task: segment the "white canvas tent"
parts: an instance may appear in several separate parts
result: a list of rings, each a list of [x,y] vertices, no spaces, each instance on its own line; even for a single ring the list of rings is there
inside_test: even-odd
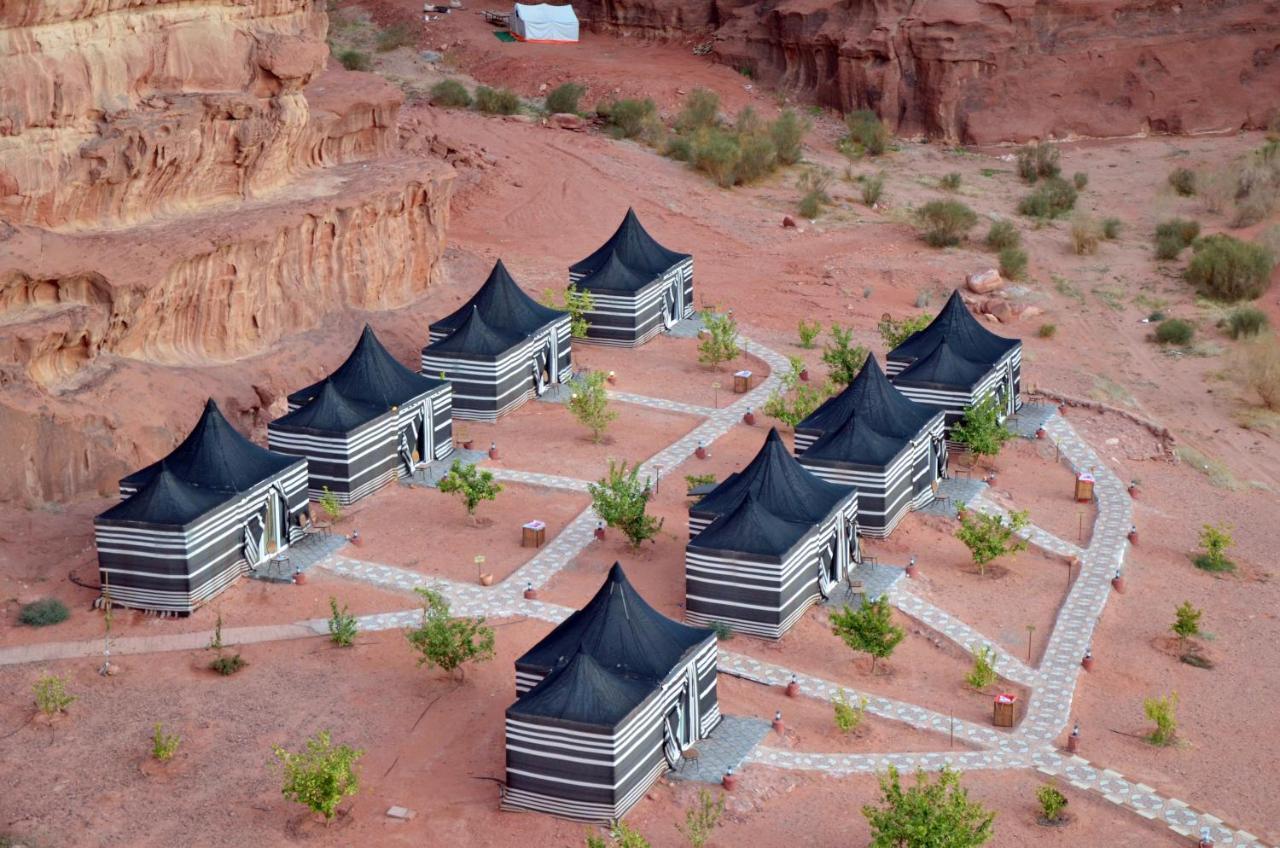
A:
[[[571,5],[555,6],[547,4],[527,4],[516,3],[510,21],[511,32],[518,40],[533,42],[577,42],[579,38],[579,21]]]

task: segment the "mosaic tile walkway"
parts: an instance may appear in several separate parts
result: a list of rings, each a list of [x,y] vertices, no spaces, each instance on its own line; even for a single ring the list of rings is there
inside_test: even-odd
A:
[[[700,782],[718,784],[729,770],[739,770],[741,765],[771,732],[771,723],[762,719],[725,715],[708,738],[698,742],[696,746],[697,758],[686,758],[680,766],[669,773],[669,778],[681,781]]]

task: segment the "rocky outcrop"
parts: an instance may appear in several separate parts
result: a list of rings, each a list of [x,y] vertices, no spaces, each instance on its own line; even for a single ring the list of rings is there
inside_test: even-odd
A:
[[[730,0],[592,0],[577,9],[589,26],[662,36],[702,35],[714,39],[716,57],[763,80],[844,110],[873,108],[902,135],[924,135],[953,142],[984,143],[1055,137],[1115,137],[1151,132],[1190,133],[1265,126],[1280,108],[1280,3],[1275,0],[901,0]]]

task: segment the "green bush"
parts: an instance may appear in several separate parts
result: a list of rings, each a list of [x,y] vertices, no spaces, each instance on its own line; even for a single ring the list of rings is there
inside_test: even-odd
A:
[[[359,788],[359,779],[354,767],[364,752],[344,745],[334,746],[328,731],[322,731],[307,741],[305,749],[295,753],[277,745],[273,750],[284,771],[282,795],[322,815],[327,823],[335,816],[337,806],[343,798],[355,795]]]
[[[429,93],[429,99],[431,104],[438,107],[451,108],[469,108],[472,104],[472,98],[470,94],[462,83],[453,79],[444,79],[432,86]]]
[[[1263,246],[1239,240],[1224,234],[1216,234],[1199,239],[1194,245],[1194,255],[1186,272],[1187,278],[1203,295],[1227,302],[1257,299],[1267,290],[1275,259]]]
[[[1000,251],[1008,248],[1020,246],[1021,237],[1013,222],[1008,220],[1000,219],[992,222],[985,239],[986,246],[991,250]]]
[[[802,216],[811,220],[816,219],[821,213],[823,208],[821,198],[816,192],[810,191],[801,196],[798,206],[798,211]]]
[[[220,655],[209,663],[209,668],[223,676],[229,676],[236,673],[248,664],[239,653],[232,655]]]
[[[1044,339],[1052,339],[1056,334],[1057,329],[1056,324],[1048,323],[1040,325],[1037,331],[1037,337]]]
[[[856,701],[851,700],[843,688],[839,688],[832,700],[835,724],[840,731],[846,734],[854,732],[862,723],[865,717],[867,702],[866,696],[858,696]]]
[[[1196,194],[1196,173],[1190,169],[1182,167],[1173,170],[1168,177],[1168,182],[1180,196],[1188,197]]]
[[[830,180],[830,173],[824,170],[815,168],[805,172],[798,181],[798,186],[803,193],[799,205],[800,214],[809,219],[814,219],[821,213],[825,205],[832,201],[827,191]]]
[[[180,735],[166,733],[162,723],[156,722],[153,727],[152,748],[151,754],[154,759],[160,762],[167,762],[174,756],[181,742]]]
[[[1087,173],[1083,172],[1075,172],[1072,181],[1074,186],[1078,191],[1082,191],[1087,187],[1089,179]]]
[[[803,139],[811,127],[811,122],[799,116],[793,109],[784,109],[777,118],[769,126],[769,133],[775,149],[778,162],[785,165],[793,165],[801,160]]]
[[[1020,280],[1024,278],[1028,264],[1028,256],[1025,250],[1018,247],[1006,247],[998,253],[1000,274],[1004,277],[1011,280]]]
[[[996,681],[997,677],[994,667],[995,655],[994,649],[986,644],[973,652],[973,666],[966,678],[966,682],[971,688],[981,691],[985,689]]]
[[[1060,217],[1073,209],[1078,196],[1076,188],[1070,183],[1058,177],[1047,177],[1035,190],[1020,201],[1018,207],[1019,213],[1026,216],[1047,219]]]
[[[1025,181],[1029,183],[1035,183],[1040,177],[1053,178],[1058,177],[1060,173],[1060,152],[1056,146],[1045,143],[1035,143],[1018,149],[1016,154],[1018,175]]]
[[[962,181],[962,175],[957,172],[951,172],[940,178],[940,185],[944,190],[951,191],[956,191],[960,188]]]
[[[349,647],[353,645],[358,631],[358,623],[356,617],[349,612],[349,607],[344,604],[340,610],[336,598],[331,596],[329,600],[332,615],[328,621],[328,628],[332,642],[340,647]]]
[[[1173,743],[1176,737],[1177,723],[1176,716],[1179,703],[1179,695],[1174,692],[1166,696],[1148,698],[1144,700],[1144,711],[1147,717],[1156,724],[1156,729],[1146,737],[1150,743],[1160,746],[1167,746]]]
[[[576,114],[579,108],[579,102],[586,89],[583,85],[571,82],[565,82],[550,91],[545,100],[545,110],[553,114],[563,113]]]
[[[956,200],[935,200],[927,203],[916,211],[916,217],[922,228],[922,237],[927,244],[934,247],[944,247],[958,244],[977,222],[977,215],[966,205]]]
[[[1173,218],[1164,221],[1158,224],[1156,230],[1157,239],[1163,237],[1174,238],[1183,247],[1190,246],[1200,234],[1200,224],[1196,221],[1187,219]]]
[[[1157,260],[1170,261],[1177,259],[1185,245],[1180,237],[1175,234],[1161,234],[1156,237],[1155,255]]]
[[[686,133],[714,127],[719,123],[720,98],[716,93],[704,88],[694,88],[686,97],[684,106],[676,119],[675,127],[678,132]]]
[[[1155,333],[1155,338],[1158,343],[1184,346],[1190,343],[1194,335],[1194,326],[1186,320],[1171,318],[1158,323]]]
[[[738,144],[739,151],[737,164],[734,170],[734,184],[749,184],[758,180],[775,170],[777,166],[777,152],[773,142],[769,135],[762,132],[746,132],[739,135]]]
[[[1078,213],[1073,219],[1071,225],[1071,239],[1073,251],[1078,255],[1091,255],[1097,252],[1102,234],[1101,228],[1091,216]]]
[[[872,207],[879,203],[883,195],[885,176],[883,172],[872,175],[864,175],[860,177],[861,185],[861,197],[865,206]]]
[[[656,106],[652,100],[647,98],[643,100],[627,99],[614,101],[605,108],[604,114],[614,135],[621,138],[635,138],[645,131],[648,124],[657,118]]]
[[[1063,809],[1067,806],[1068,800],[1057,788],[1049,784],[1042,784],[1037,790],[1036,796],[1041,808],[1041,815],[1044,820],[1051,823],[1057,823],[1061,818]]]
[[[476,109],[485,114],[513,115],[520,109],[520,98],[513,91],[503,88],[496,89],[485,86],[477,86],[474,99]]]
[[[376,41],[376,48],[378,52],[388,52],[406,46],[412,46],[416,39],[413,29],[409,25],[402,23],[396,23],[379,32]]]
[[[1246,306],[1234,309],[1227,318],[1225,323],[1227,331],[1232,339],[1237,339],[1259,335],[1269,326],[1269,320],[1267,314],[1257,307]]]
[[[879,777],[881,800],[879,807],[867,805],[861,809],[869,824],[872,838],[867,848],[976,848],[989,842],[993,834],[993,824],[996,814],[987,810],[980,802],[969,800],[966,789],[960,785],[960,774],[944,765],[935,783],[931,781],[922,769],[917,770],[914,786],[902,787],[896,767],[890,765],[886,774]]]
[[[694,142],[692,163],[695,168],[707,174],[720,186],[726,188],[731,187],[735,184],[738,164],[741,153],[737,139],[730,133],[717,129],[701,131]]]
[[[676,134],[671,134],[666,141],[665,156],[684,162],[691,162],[694,154],[693,142],[689,137]]]
[[[350,71],[368,71],[372,65],[370,55],[354,49],[348,49],[340,52],[337,58],[344,68]]]
[[[1103,237],[1107,240],[1114,240],[1118,238],[1123,226],[1122,222],[1119,218],[1113,217],[1108,217],[1103,219],[1101,225]]]
[[[887,149],[890,136],[889,132],[875,112],[868,110],[859,110],[846,115],[846,126],[848,130],[848,140],[857,145],[862,151],[871,156],[882,155]]]
[[[70,695],[66,690],[66,679],[61,676],[47,674],[40,677],[33,686],[34,698],[38,709],[47,716],[51,717],[60,713],[65,713],[68,706],[76,700],[77,696]]]
[[[43,627],[60,623],[69,617],[69,609],[60,601],[53,598],[44,598],[21,606],[19,617],[20,623],[34,627]]]
[[[1236,567],[1235,563],[1225,555],[1234,542],[1227,526],[1204,524],[1198,537],[1203,551],[1192,558],[1196,567],[1208,572],[1234,572]]]

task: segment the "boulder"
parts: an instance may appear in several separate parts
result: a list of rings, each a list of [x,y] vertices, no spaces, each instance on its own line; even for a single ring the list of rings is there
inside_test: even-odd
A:
[[[788,215],[783,217],[782,224],[782,228],[795,228],[796,224],[795,219]]]
[[[988,294],[998,290],[1004,285],[1004,281],[997,270],[991,268],[970,274],[966,278],[966,287],[975,294]]]
[[[557,128],[574,131],[580,131],[584,129],[585,123],[582,117],[578,115],[570,113],[556,113],[551,115],[548,119],[550,125]]]

